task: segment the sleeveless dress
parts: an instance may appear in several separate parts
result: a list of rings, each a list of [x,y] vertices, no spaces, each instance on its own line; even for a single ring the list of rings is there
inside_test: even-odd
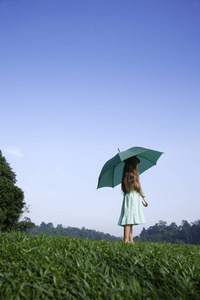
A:
[[[122,226],[130,224],[133,225],[145,224],[145,220],[142,209],[142,201],[141,196],[137,191],[133,190],[128,193],[124,194],[120,217],[118,223],[119,226]]]

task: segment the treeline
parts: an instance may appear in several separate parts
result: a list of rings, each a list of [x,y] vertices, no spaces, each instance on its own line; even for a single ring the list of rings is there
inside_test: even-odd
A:
[[[152,226],[147,229],[143,228],[139,236],[135,237],[134,241],[151,242],[166,242],[174,244],[186,244],[199,245],[200,243],[200,220],[194,221],[196,222],[189,223],[185,220],[183,220],[180,226],[177,226],[175,222],[174,222],[167,226],[167,222],[163,221],[160,221],[153,226]]]
[[[179,227],[175,222],[174,222],[169,225],[164,221],[160,221],[147,229],[143,228],[139,236],[134,237],[134,241],[143,242],[162,242],[176,244],[185,244],[200,245],[200,220],[190,223],[184,219]],[[74,227],[63,227],[62,224],[58,224],[55,228],[52,223],[48,223],[42,222],[41,224],[27,230],[26,232],[32,234],[39,234],[41,233],[57,235],[68,236],[78,238],[87,238],[95,240],[103,240],[118,241],[122,238],[108,234],[90,229],[85,229],[83,226],[81,229]]]
[[[29,233],[34,234],[38,234],[42,233],[49,234],[67,236],[78,238],[87,238],[97,240],[107,240],[114,241],[121,240],[121,238],[113,236],[113,235],[102,233],[104,232],[99,232],[94,230],[86,229],[83,226],[81,229],[74,227],[65,227],[64,228],[62,224],[58,224],[55,228],[52,223],[48,223],[42,222],[39,226],[37,225],[33,228],[27,230],[26,232]]]

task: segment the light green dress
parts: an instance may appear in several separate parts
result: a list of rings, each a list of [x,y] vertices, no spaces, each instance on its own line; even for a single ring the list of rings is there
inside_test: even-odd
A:
[[[134,190],[130,192],[125,194],[124,194],[122,207],[120,217],[118,223],[119,226],[122,226],[130,224],[130,225],[134,225],[145,224],[145,220],[142,209],[142,200],[141,195],[136,191]]]

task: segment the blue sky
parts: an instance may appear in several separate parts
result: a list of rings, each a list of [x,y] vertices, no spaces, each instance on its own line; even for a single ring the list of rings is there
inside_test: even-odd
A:
[[[199,140],[200,124],[199,118],[200,106],[200,35],[200,0],[178,0],[174,1],[154,0],[124,0],[95,1],[91,0],[54,0],[28,1],[0,0],[0,149],[17,175],[17,185],[24,190],[26,203],[31,206],[29,217],[38,225],[43,221],[66,226],[83,227],[121,236],[122,228],[117,225],[122,203],[122,194],[119,186],[115,188],[96,189],[99,174],[104,163],[117,153],[117,147],[123,151],[136,145],[164,152],[157,165],[141,175],[141,183],[150,207],[144,209],[147,228],[160,220],[181,224],[181,220],[195,221],[200,218],[199,157],[200,144]],[[138,235],[144,226],[137,226],[134,232]]]

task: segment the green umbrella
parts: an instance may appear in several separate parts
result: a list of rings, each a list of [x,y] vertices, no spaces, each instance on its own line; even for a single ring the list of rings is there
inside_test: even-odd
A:
[[[114,156],[114,157],[107,161],[103,167],[99,176],[97,189],[98,188],[105,187],[114,187],[121,183],[122,178],[123,174],[124,164],[125,166],[124,160],[125,160],[133,156],[135,156],[140,159],[140,163],[138,167],[139,171],[139,174],[141,174],[145,171],[154,166],[159,158],[163,153],[158,151],[153,150],[140,147],[134,147],[124,151],[120,152]]]

